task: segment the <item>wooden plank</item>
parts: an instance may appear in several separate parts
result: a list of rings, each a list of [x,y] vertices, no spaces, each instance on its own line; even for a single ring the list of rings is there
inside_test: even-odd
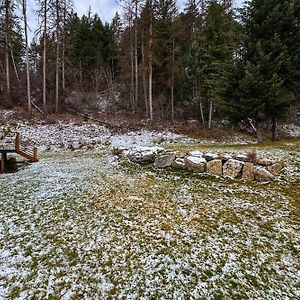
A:
[[[38,162],[38,159],[37,154],[38,153],[34,154],[33,155],[21,150],[18,150],[17,152],[18,154],[32,162]]]

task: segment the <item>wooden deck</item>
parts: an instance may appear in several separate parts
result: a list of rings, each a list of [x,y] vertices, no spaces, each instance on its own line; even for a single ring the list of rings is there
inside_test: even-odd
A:
[[[11,153],[15,153],[23,157],[27,160],[31,162],[38,162],[38,152],[37,148],[33,146],[28,144],[24,145],[21,145],[20,137],[20,133],[16,133],[14,147],[15,145],[14,149],[0,149],[1,157],[1,167],[0,169],[1,173],[5,172],[7,169],[7,163],[8,159],[7,158],[7,154]],[[32,149],[32,151],[27,150],[30,146]]]

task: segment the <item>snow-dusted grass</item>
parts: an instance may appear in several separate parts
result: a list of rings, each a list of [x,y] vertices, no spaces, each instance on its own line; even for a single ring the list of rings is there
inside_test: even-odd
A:
[[[270,185],[250,184],[205,176],[171,173],[120,162],[113,157],[107,147],[97,150],[49,153],[44,154],[40,162],[29,166],[13,174],[0,175],[0,299],[172,299],[295,299],[300,297],[300,276],[299,211],[300,157],[298,148],[293,146],[273,150],[272,155],[291,161],[284,175]],[[120,136],[117,140],[128,140]]]

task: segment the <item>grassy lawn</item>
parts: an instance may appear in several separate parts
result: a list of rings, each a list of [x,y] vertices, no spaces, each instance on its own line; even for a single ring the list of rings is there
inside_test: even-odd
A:
[[[0,298],[17,299],[220,299],[295,299],[300,296],[300,252],[299,227],[300,205],[300,158],[299,141],[277,143],[273,146],[261,145],[257,148],[259,154],[280,157],[287,162],[286,172],[270,185],[265,185],[192,174],[156,170],[118,161],[105,148],[101,151],[64,152],[44,155],[39,163],[28,166],[16,173],[1,175],[0,182]],[[256,146],[206,146],[192,145],[193,149],[202,149],[226,151],[246,150]],[[168,148],[192,149],[191,147],[175,145]]]

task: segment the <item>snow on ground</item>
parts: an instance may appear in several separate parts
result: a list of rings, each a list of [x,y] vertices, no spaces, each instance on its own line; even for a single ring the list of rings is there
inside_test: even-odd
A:
[[[177,173],[147,168],[118,161],[111,154],[109,144],[123,146],[147,146],[155,144],[196,142],[172,133],[156,133],[148,131],[124,134],[113,134],[101,126],[85,123],[80,125],[70,124],[39,125],[35,126],[24,124],[16,128],[25,139],[30,139],[45,150],[39,163],[24,167],[16,173],[0,175],[0,299],[212,299],[296,299],[300,297],[300,236],[299,215],[300,153],[297,147],[261,149],[258,155],[280,158],[290,162],[284,174],[269,185],[247,183],[204,175]],[[76,148],[81,150],[72,151],[66,150]],[[93,149],[86,150],[92,145]]]
[[[1,175],[0,188],[0,298],[8,299],[49,298],[72,299],[76,298],[95,299],[226,299],[296,299],[299,295],[299,252],[299,218],[293,213],[290,196],[286,192],[286,186],[276,183],[267,186],[256,184],[248,186],[240,182],[214,179],[206,176],[175,175],[164,171],[145,170],[137,166],[121,165],[106,149],[95,151],[77,151],[46,154],[40,162],[25,168],[17,173]],[[299,169],[291,167],[295,178],[299,181]]]
[[[284,125],[280,126],[280,130],[289,136],[293,138],[299,138],[300,136],[300,126],[293,124],[287,124],[289,125]]]
[[[19,132],[21,136],[22,141],[26,142],[30,142],[38,146],[40,151],[59,151],[69,149],[89,148],[100,147],[104,145],[111,144],[115,146],[131,147],[138,146],[151,146],[155,144],[194,142],[193,140],[181,135],[167,131],[163,132],[144,130],[133,132],[116,134],[112,134],[111,131],[104,127],[94,123],[87,123],[77,124],[73,123],[47,124],[42,124],[32,125],[24,123],[12,126],[10,125],[0,126],[0,132],[2,132],[2,145],[4,137],[3,135],[4,131],[8,136],[10,132]]]

